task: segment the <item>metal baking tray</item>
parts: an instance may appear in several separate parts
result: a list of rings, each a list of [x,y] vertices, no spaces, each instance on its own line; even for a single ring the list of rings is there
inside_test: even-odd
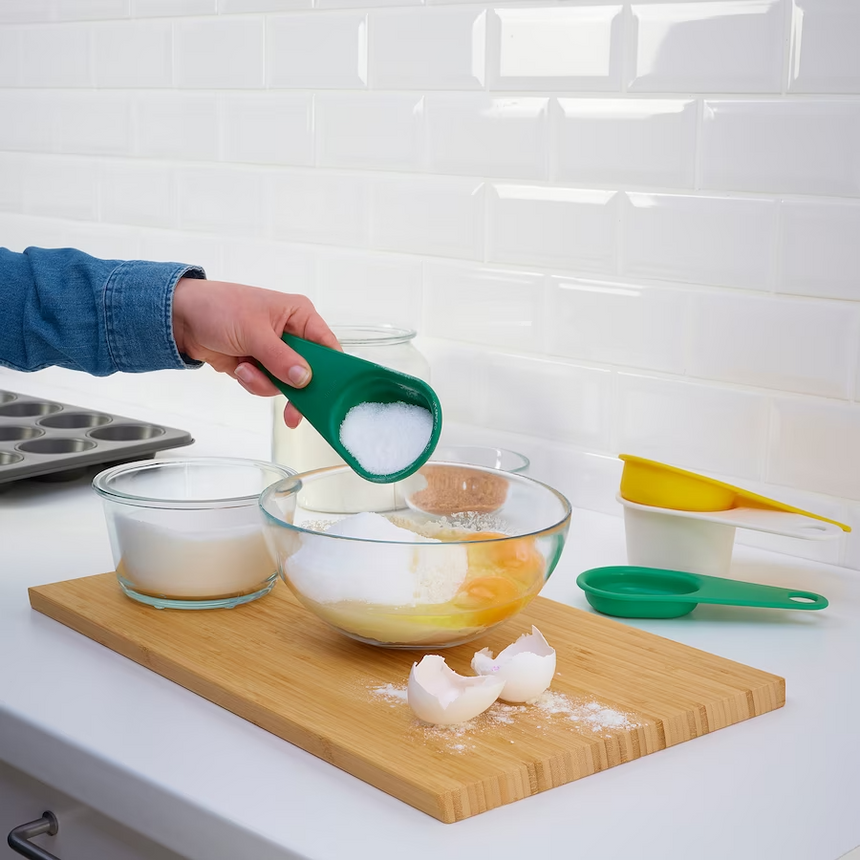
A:
[[[5,390],[0,390],[0,484],[32,478],[48,481],[74,480],[96,465],[104,466],[150,457],[157,451],[190,445],[195,441],[187,431],[143,421]]]

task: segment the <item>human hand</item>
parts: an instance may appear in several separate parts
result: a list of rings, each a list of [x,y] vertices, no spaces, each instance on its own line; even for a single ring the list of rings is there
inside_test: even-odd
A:
[[[236,379],[250,393],[260,396],[273,396],[281,393],[255,363],[255,358],[275,376],[294,388],[302,388],[310,381],[311,371],[306,361],[280,339],[285,332],[340,350],[337,339],[306,297],[227,282],[182,278],[176,285],[173,301],[173,333],[179,351],[193,359],[204,362]],[[298,426],[302,416],[290,401],[284,412],[285,423],[292,429]]]

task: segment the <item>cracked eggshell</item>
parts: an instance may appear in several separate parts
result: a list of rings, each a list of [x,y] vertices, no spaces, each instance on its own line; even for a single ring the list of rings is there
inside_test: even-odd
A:
[[[520,703],[532,701],[542,694],[551,684],[556,668],[556,653],[537,628],[533,626],[531,634],[524,634],[500,652],[494,659],[491,651],[486,648],[476,652],[471,663],[473,670],[481,677],[493,677],[504,682],[504,687],[499,698],[509,703]]]
[[[427,655],[418,663],[413,664],[407,687],[407,701],[414,713],[423,721],[439,725],[450,725],[468,721],[489,708],[497,699],[504,686],[503,680],[489,677],[467,677],[459,675],[450,668],[442,657],[437,655]]]

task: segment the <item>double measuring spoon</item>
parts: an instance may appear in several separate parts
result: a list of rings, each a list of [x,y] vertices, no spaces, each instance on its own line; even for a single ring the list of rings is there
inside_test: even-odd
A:
[[[626,618],[673,618],[688,614],[700,603],[778,609],[815,610],[826,608],[827,599],[816,593],[789,589],[679,571],[630,566],[613,566],[590,569],[580,574],[576,583],[585,591],[588,602],[601,613]]]
[[[441,432],[442,412],[438,397],[430,386],[420,379],[292,335],[284,334],[282,340],[306,360],[312,371],[311,381],[303,388],[293,388],[279,380],[266,369],[262,369],[283,394],[287,397],[333,449],[361,478],[376,483],[391,483],[409,477],[425,464],[435,449]],[[351,409],[364,403],[385,404],[402,403],[427,409],[432,418],[432,430],[424,448],[411,463],[394,472],[378,474],[365,468],[341,440],[341,426]]]

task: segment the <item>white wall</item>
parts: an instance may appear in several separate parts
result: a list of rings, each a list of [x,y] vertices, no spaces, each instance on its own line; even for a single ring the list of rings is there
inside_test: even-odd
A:
[[[203,264],[209,275],[309,294],[331,321],[371,319],[417,326],[453,434],[516,446],[534,458],[535,472],[567,490],[575,504],[615,511],[619,451],[637,453],[716,474],[860,526],[860,4],[853,0],[704,0],[693,2],[504,2],[493,5],[439,0],[248,0],[0,0],[0,242],[9,247],[73,245],[105,257],[169,259]],[[209,386],[218,419],[264,427],[269,410],[213,374],[95,380],[49,371],[71,389],[170,402],[180,412],[190,387]],[[860,568],[860,536],[836,547],[783,542],[780,548]]]

